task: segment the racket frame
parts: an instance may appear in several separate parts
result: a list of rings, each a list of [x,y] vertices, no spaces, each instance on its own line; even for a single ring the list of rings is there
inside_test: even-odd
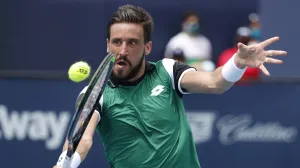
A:
[[[67,152],[63,163],[62,168],[70,168],[73,154],[75,153],[78,144],[89,122],[94,110],[96,109],[97,103],[102,95],[111,74],[115,58],[113,54],[109,53],[104,59],[99,66],[93,76],[88,85],[88,87],[85,93],[79,103],[79,105],[69,125],[69,127],[67,133],[67,139],[68,143]],[[100,76],[102,75],[102,71],[107,67],[105,66],[109,66],[108,69],[105,79],[102,86],[101,87],[96,99],[94,103],[90,104],[92,107],[88,114],[87,121],[86,119],[81,128],[83,125],[83,129],[79,136],[75,139],[73,137],[74,131],[84,108],[86,104],[89,99],[92,92],[93,92],[94,88],[99,80],[101,81]],[[73,144],[76,139],[76,145]]]

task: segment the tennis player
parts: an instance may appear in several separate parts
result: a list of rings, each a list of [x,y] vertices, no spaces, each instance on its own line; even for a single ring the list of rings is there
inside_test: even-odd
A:
[[[205,72],[197,71],[192,67],[171,59],[164,59],[154,63],[145,61],[145,57],[150,54],[152,48],[151,35],[153,27],[153,21],[151,15],[143,8],[130,5],[120,6],[112,16],[107,26],[107,51],[116,54],[116,59],[111,78],[111,82],[106,88],[100,100],[98,110],[94,113],[73,157],[72,162],[72,168],[77,168],[86,157],[92,145],[93,134],[96,130],[99,134],[105,150],[105,155],[111,167],[116,168],[199,168],[200,166],[190,126],[186,115],[182,98],[184,94],[193,93],[203,93],[220,94],[228,90],[237,81],[241,78],[247,67],[257,67],[266,75],[270,75],[264,64],[282,64],[281,60],[272,58],[272,56],[282,56],[288,54],[284,51],[274,50],[265,51],[264,48],[279,40],[277,36],[255,45],[249,46],[239,43],[237,52],[224,66],[220,67],[213,72]],[[63,159],[59,159],[56,168],[62,164]],[[78,100],[84,94],[86,87],[80,94]],[[67,143],[62,150],[66,151]],[[63,152],[60,158],[67,153]]]

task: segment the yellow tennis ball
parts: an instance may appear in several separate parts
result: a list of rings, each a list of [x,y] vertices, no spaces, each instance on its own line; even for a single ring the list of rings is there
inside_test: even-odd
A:
[[[74,82],[80,82],[88,78],[90,74],[90,69],[91,69],[89,65],[85,62],[81,61],[79,62],[77,62],[71,65],[68,71],[68,75],[70,80],[72,80]]]

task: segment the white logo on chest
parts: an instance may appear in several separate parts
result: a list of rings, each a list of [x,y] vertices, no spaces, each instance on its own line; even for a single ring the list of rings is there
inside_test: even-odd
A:
[[[164,86],[163,85],[159,85],[155,87],[151,92],[151,96],[157,96],[164,90]]]

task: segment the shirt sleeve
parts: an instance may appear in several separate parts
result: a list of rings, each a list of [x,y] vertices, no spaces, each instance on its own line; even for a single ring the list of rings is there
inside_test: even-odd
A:
[[[173,60],[174,59],[168,59],[166,58],[162,60],[163,65],[168,73],[170,77],[172,82],[172,86],[180,96],[183,96],[185,94],[189,94],[185,89],[181,87],[181,81],[186,72],[191,71],[196,71],[196,69],[195,68],[181,62]]]

